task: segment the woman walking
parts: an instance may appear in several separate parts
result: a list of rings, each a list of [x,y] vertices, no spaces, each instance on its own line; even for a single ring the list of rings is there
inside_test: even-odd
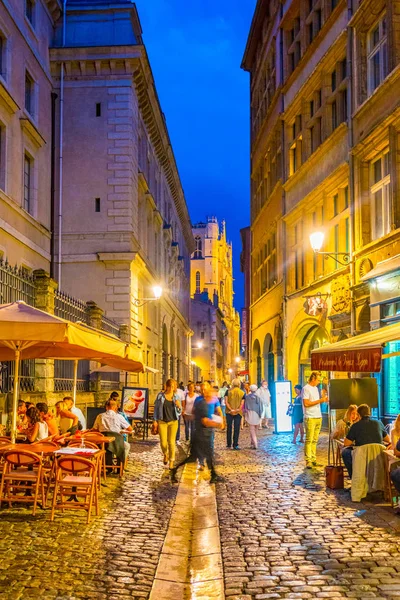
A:
[[[176,387],[174,379],[168,379],[165,385],[164,391],[160,392],[157,397],[154,406],[154,413],[153,420],[156,424],[160,438],[160,443],[165,466],[169,463],[169,468],[173,470],[175,461],[176,441],[179,419],[182,409],[181,404],[175,392]]]
[[[261,420],[263,412],[263,406],[260,398],[256,395],[257,387],[256,385],[250,385],[249,389],[250,393],[245,396],[244,405],[244,418],[250,427],[251,447],[253,449],[257,449],[258,447],[257,433]]]
[[[304,443],[304,429],[303,422],[304,418],[303,413],[303,408],[301,395],[302,387],[301,385],[297,384],[294,389],[296,394],[296,396],[293,401],[292,408],[292,421],[294,429],[292,443],[296,445],[298,433],[300,435],[300,443]]]
[[[192,439],[194,427],[194,414],[193,409],[194,403],[198,395],[195,391],[195,386],[193,382],[190,382],[185,396],[185,400],[182,402],[183,406],[183,414],[185,429],[185,435],[186,441],[191,441]]]

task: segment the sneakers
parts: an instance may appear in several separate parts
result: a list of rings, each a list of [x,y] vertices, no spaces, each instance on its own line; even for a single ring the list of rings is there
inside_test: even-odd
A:
[[[240,447],[238,446],[234,446],[233,449],[236,450],[240,450]]]
[[[175,483],[174,484],[178,483],[178,480],[176,476],[176,469],[170,469],[171,483]]]
[[[306,463],[306,469],[312,469],[313,466],[312,463]]]
[[[225,481],[223,477],[219,476],[220,475],[213,474],[210,479],[210,484],[214,484],[219,482],[223,482]]]
[[[323,465],[319,463],[318,463],[315,461],[313,461],[312,464],[313,467],[322,467]]]

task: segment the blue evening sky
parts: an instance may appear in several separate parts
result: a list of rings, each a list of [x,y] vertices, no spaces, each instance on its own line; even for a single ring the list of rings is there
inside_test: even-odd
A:
[[[228,238],[233,241],[236,308],[240,310],[243,304],[243,278],[240,272],[240,257],[241,245],[239,229],[249,225],[249,76],[240,67],[256,0],[136,0],[143,31],[143,37],[147,49],[163,111],[165,115],[192,222],[204,220],[206,216],[213,215],[226,220]]]

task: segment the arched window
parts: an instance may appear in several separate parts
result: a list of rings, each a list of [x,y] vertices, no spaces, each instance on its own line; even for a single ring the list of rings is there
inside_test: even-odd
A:
[[[195,239],[195,244],[196,248],[194,253],[194,257],[195,259],[202,258],[202,240],[200,236],[196,236]]]
[[[201,278],[200,273],[198,270],[196,273],[196,293],[200,293],[201,289]]]

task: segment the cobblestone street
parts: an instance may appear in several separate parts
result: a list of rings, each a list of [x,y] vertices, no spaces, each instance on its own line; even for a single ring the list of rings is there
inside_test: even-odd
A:
[[[292,446],[289,435],[274,436],[263,433],[259,451],[250,450],[249,436],[245,429],[240,438],[241,451],[222,450],[219,471],[226,479],[226,483],[218,484],[217,499],[224,569],[226,598],[230,600],[261,600],[284,598],[400,598],[400,520],[390,509],[371,504],[352,503],[348,491],[326,492],[323,468],[311,473],[304,470],[303,445]],[[319,461],[326,462],[326,438],[320,446]],[[218,435],[219,446],[223,449],[225,440]],[[357,517],[356,511],[366,511]]]
[[[94,517],[89,526],[85,525],[85,514],[82,510],[66,514],[56,513],[55,521],[51,524],[49,508],[44,513],[39,507],[37,517],[32,517],[29,510],[19,507],[11,509],[3,508],[0,513],[0,544],[1,556],[0,597],[9,600],[15,600],[32,598],[67,600],[78,598],[120,600],[125,597],[143,599],[149,596],[177,489],[162,479],[163,471],[158,444],[154,442],[133,444],[128,468],[122,485],[116,476],[108,477],[108,488],[102,487],[100,517]]]
[[[389,507],[375,503],[353,504],[347,491],[326,492],[322,468],[314,472],[305,471],[302,457],[303,445],[292,446],[289,435],[278,436],[261,433],[259,451],[250,450],[249,434],[246,428],[240,438],[242,451],[225,450],[225,434],[217,433],[218,471],[226,480],[217,485],[217,501],[226,594],[228,600],[261,600],[285,598],[400,598],[400,520]],[[155,440],[133,445],[128,469],[122,482],[116,477],[109,478],[107,488],[102,487],[102,513],[87,526],[82,512],[58,514],[54,523],[49,522],[49,509],[33,518],[25,508],[2,509],[0,515],[0,538],[1,558],[0,597],[9,600],[36,598],[66,600],[85,598],[119,600],[123,598],[149,599],[168,528],[179,528],[180,508],[169,524],[177,492],[184,501],[190,479],[184,475],[181,485],[173,487],[164,476],[158,444]],[[169,584],[156,590],[159,600],[202,598],[189,585]],[[319,460],[323,462],[326,455],[326,437],[321,444]],[[165,581],[181,581],[167,571]],[[182,520],[183,529],[189,521]]]

